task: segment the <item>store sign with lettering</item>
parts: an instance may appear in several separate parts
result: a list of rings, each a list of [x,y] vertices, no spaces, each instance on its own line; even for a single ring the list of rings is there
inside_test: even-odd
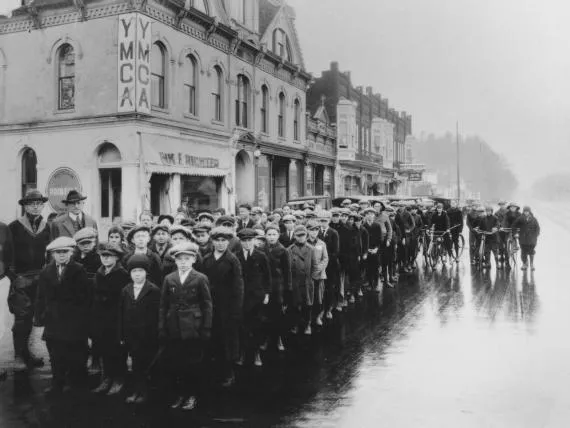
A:
[[[219,168],[219,160],[215,158],[199,157],[186,154],[182,153],[170,153],[160,152],[160,157],[163,164],[168,165],[201,168]]]
[[[66,205],[61,201],[65,200],[68,194],[72,189],[81,192],[81,184],[77,173],[73,170],[69,168],[59,168],[54,171],[49,178],[46,188],[46,196],[48,197],[48,201],[55,212],[66,212]]]
[[[422,181],[422,172],[410,172],[409,175],[408,180],[411,181]]]
[[[119,15],[118,36],[118,112],[135,112],[150,113],[150,77],[151,66],[150,62],[151,48],[151,19],[138,13]]]

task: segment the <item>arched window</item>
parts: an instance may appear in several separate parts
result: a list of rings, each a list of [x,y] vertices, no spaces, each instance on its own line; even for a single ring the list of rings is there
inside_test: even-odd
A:
[[[34,150],[29,148],[22,153],[21,166],[22,174],[21,178],[22,192],[22,197],[26,194],[28,190],[35,189],[37,188],[37,158]]]
[[[280,137],[284,137],[285,135],[285,96],[283,92],[282,91],[279,95],[279,99],[278,120],[278,136]]]
[[[273,52],[280,57],[287,61],[291,62],[292,60],[291,49],[288,36],[282,28],[278,28],[273,31]]]
[[[196,93],[197,73],[196,60],[190,55],[188,55],[185,60],[184,79],[185,79],[184,88],[185,109],[187,113],[193,115],[197,115],[196,106]]]
[[[215,66],[214,69],[212,87],[212,92],[214,112],[213,113],[213,120],[221,122],[222,120],[222,100],[223,78],[223,74],[221,69],[219,66]]]
[[[165,89],[166,61],[166,51],[164,47],[161,43],[155,43],[152,48],[151,61],[151,86],[152,84],[151,102],[153,107],[164,108],[166,107]]]
[[[268,133],[268,112],[269,98],[269,94],[268,87],[264,84],[261,89],[262,95],[261,106],[260,110],[261,114],[261,132]]]
[[[296,99],[294,103],[294,120],[293,124],[294,138],[295,142],[300,140],[300,130],[301,112],[300,103],[298,99]]]
[[[74,98],[75,94],[75,55],[73,47],[69,44],[63,44],[58,50],[57,56],[58,60],[58,109],[61,110],[73,109],[75,106]]]
[[[192,0],[192,7],[207,15],[209,15],[209,9],[208,4],[206,0]]]
[[[113,219],[121,216],[122,174],[122,170],[119,163],[122,159],[120,151],[114,144],[106,142],[99,149],[98,154],[98,158],[100,182],[100,217]]]
[[[250,86],[248,78],[241,74],[237,76],[238,83],[238,87],[237,96],[235,103],[236,115],[236,125],[246,128],[248,127],[248,101],[250,97]]]

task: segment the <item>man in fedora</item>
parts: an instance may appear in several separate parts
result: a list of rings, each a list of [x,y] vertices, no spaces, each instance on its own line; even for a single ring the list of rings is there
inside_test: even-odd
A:
[[[52,224],[52,229],[53,239],[60,236],[72,237],[80,230],[86,227],[90,227],[97,230],[97,224],[95,220],[85,213],[83,211],[84,200],[88,198],[76,190],[71,190],[68,194],[66,199],[61,201],[66,205],[68,212],[56,218]]]
[[[34,357],[29,350],[29,339],[31,334],[34,314],[34,303],[36,295],[39,273],[46,263],[46,248],[52,239],[50,228],[42,214],[47,198],[36,189],[28,191],[24,197],[19,200],[19,204],[24,207],[24,215],[11,223],[9,227],[13,240],[13,261],[10,269],[13,277],[8,298],[9,310],[14,314],[13,337],[15,356],[15,368],[20,371],[28,367],[39,367],[43,365],[43,361],[39,358]]]

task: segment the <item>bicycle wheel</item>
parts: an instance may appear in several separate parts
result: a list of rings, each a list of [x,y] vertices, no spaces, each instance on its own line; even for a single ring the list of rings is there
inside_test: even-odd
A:
[[[514,267],[517,265],[517,254],[518,250],[515,243],[513,239],[509,239],[507,240],[506,249],[506,255],[508,258],[510,265]]]
[[[463,236],[463,235],[460,234],[458,237],[458,249],[456,254],[455,252],[455,248],[453,248],[454,256],[454,260],[456,261],[460,260],[465,248],[465,240]]]
[[[439,245],[436,244],[432,246],[429,256],[429,262],[431,267],[434,268],[437,266],[438,261],[440,257],[440,252]]]
[[[484,240],[481,240],[478,253],[478,259],[477,266],[479,270],[482,270],[484,267],[484,263],[485,263],[484,259],[485,253],[485,244]]]

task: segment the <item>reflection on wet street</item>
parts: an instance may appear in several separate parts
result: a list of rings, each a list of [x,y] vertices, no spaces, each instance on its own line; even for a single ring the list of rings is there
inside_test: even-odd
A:
[[[263,369],[245,368],[239,373],[237,388],[227,392],[212,390],[200,399],[199,409],[191,415],[170,411],[160,400],[142,409],[129,408],[117,399],[81,394],[56,401],[46,399],[41,392],[47,383],[48,367],[29,376],[9,373],[8,380],[0,383],[0,427],[152,427],[156,426],[321,427],[570,427],[570,348],[567,329],[570,324],[570,292],[566,281],[568,258],[559,244],[570,237],[570,233],[546,217],[539,217],[543,230],[538,250],[536,272],[511,271],[473,272],[466,259],[458,265],[426,269],[421,266],[418,272],[402,278],[397,287],[378,293],[370,292],[360,301],[338,316],[332,325],[311,337],[290,339],[286,355],[267,354]],[[10,345],[3,340],[0,357],[6,368]]]

